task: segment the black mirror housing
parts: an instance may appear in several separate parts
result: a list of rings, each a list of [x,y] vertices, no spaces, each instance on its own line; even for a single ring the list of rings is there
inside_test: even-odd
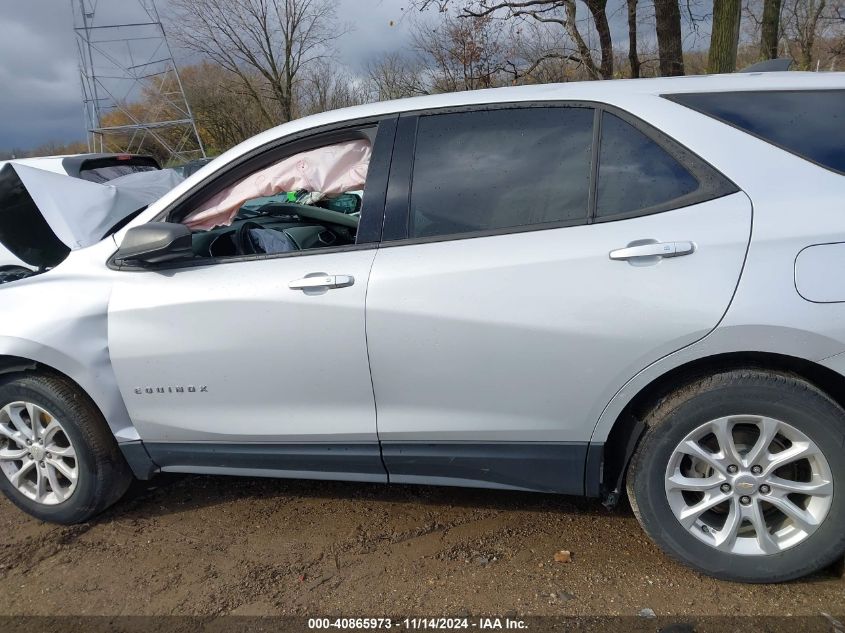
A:
[[[131,229],[127,232],[119,249],[113,259],[119,263],[156,264],[177,260],[189,259],[193,257],[191,230],[183,224],[159,222],[151,222]]]

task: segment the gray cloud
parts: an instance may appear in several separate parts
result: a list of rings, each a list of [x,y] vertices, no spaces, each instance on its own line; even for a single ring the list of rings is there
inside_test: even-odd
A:
[[[0,0],[0,12],[3,16],[0,30],[0,148],[27,147],[53,139],[77,139],[84,137],[81,99],[69,2],[50,2],[50,7],[44,0],[28,3]]]
[[[72,0],[0,0],[0,92],[0,149],[30,148],[49,141],[66,142],[85,139],[85,133],[71,5]],[[406,0],[336,0],[338,20],[353,29],[336,41],[337,59],[353,73],[361,71],[367,62],[386,51],[393,51],[407,46],[410,20],[405,11]],[[134,0],[97,0],[100,15],[107,11],[109,19],[138,17],[138,8]],[[610,19],[615,42],[622,48],[627,42],[623,0],[611,0]],[[168,0],[158,0],[157,5],[167,24]],[[175,48],[174,53],[180,63],[191,62],[191,56]],[[648,38],[649,29],[641,24],[641,33]]]
[[[85,136],[75,37],[73,30],[71,0],[0,0],[0,87],[0,149],[28,148],[52,141],[64,142],[84,140]],[[406,36],[406,22],[400,20],[403,14],[400,0],[338,0],[338,19],[353,29],[336,42],[338,60],[354,70],[360,68],[371,58],[386,50],[393,50],[402,46]],[[131,0],[99,0],[99,11],[110,11],[109,16],[133,16],[137,13]],[[158,0],[159,12],[166,18],[168,8],[166,0]],[[177,61],[188,59],[184,52],[176,50]]]

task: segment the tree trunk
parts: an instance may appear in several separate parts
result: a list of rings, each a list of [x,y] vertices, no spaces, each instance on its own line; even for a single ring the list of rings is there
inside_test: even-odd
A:
[[[682,46],[680,12],[678,0],[654,0],[656,23],[656,31],[658,43],[659,67],[662,76],[684,75],[683,51]]]
[[[613,76],[613,50],[611,33],[606,12],[607,0],[586,0],[586,4],[593,18],[598,36],[601,50],[601,63],[599,71],[603,79],[611,79]]]
[[[780,30],[780,22],[781,0],[764,0],[763,12],[761,26],[761,31],[760,54],[761,59],[774,59],[778,57],[778,46]]]
[[[741,0],[714,0],[711,37],[708,61],[708,73],[731,73],[735,71],[739,36],[739,30],[741,14]]]
[[[628,24],[629,46],[628,55],[630,67],[630,78],[640,78],[640,61],[638,56],[637,43],[637,0],[627,0],[627,12]]]

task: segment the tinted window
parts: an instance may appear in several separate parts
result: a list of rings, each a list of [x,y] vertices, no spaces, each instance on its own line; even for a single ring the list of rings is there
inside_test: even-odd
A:
[[[746,92],[672,95],[668,98],[713,117],[724,121],[780,147],[835,171],[845,174],[845,90],[818,90],[813,91],[779,92]]]
[[[602,122],[597,194],[597,218],[635,212],[667,203],[697,190],[700,184],[686,169],[656,142],[628,123],[616,116],[606,112],[602,116]]]
[[[140,172],[157,171],[157,167],[142,165],[137,165],[126,164],[122,165],[117,165],[92,169],[84,169],[80,171],[80,178],[91,182],[100,183],[104,183],[115,179],[122,176]]]
[[[122,176],[139,172],[156,171],[160,168],[155,158],[144,156],[119,155],[100,158],[89,159],[84,161],[79,168],[79,178],[96,183],[104,183]]]
[[[508,109],[425,116],[419,120],[412,184],[410,235],[416,237],[454,234],[556,222],[586,220],[588,204],[593,116],[592,108],[538,108]]]

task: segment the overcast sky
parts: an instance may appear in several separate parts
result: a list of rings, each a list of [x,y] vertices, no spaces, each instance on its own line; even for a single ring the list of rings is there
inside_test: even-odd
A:
[[[16,148],[27,149],[50,141],[65,142],[84,140],[85,136],[71,0],[0,0],[0,150]],[[402,20],[404,2],[400,0],[337,0],[339,20],[350,24],[354,30],[337,41],[338,57],[352,68],[359,68],[382,51],[399,49],[407,39],[407,20]],[[136,15],[132,0],[99,0],[100,6],[111,5],[108,9],[126,7],[126,15]],[[161,14],[167,13],[167,0],[156,0]],[[366,3],[366,12],[360,10]]]
[[[0,0],[0,150],[27,149],[49,142],[63,143],[84,140],[85,133],[71,2],[76,0]],[[352,27],[352,31],[335,41],[338,59],[354,73],[361,72],[365,63],[386,51],[394,51],[408,45],[409,20],[403,10],[408,0],[335,0],[339,21]],[[139,18],[137,0],[96,0],[98,14],[106,24]],[[621,47],[627,44],[625,4],[622,0],[611,0],[609,11],[614,40]],[[157,0],[158,9],[167,25],[168,0]],[[653,29],[641,23],[640,34],[647,39],[653,36]],[[191,59],[185,52],[174,49],[178,64]],[[692,44],[687,30],[685,47]],[[649,15],[640,15],[643,21],[650,22]],[[640,14],[647,13],[651,7],[644,7]]]

